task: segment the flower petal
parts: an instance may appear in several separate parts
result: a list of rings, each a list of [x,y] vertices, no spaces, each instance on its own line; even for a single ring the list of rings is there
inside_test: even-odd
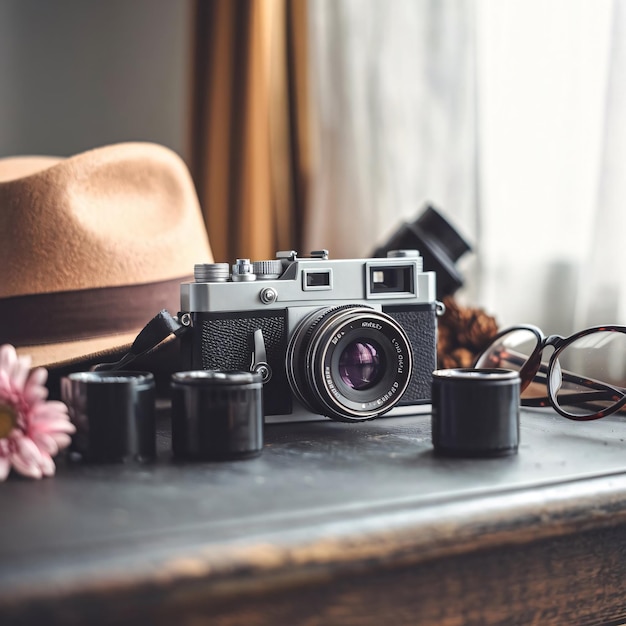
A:
[[[23,391],[27,379],[30,371],[31,362],[32,360],[30,356],[19,356],[13,368],[13,372],[10,375],[14,385],[18,390]]]
[[[19,473],[25,476],[33,478],[38,479],[42,477],[42,472],[40,468],[37,464],[30,463],[24,460],[19,454],[15,454],[12,458],[12,464],[14,469]]]
[[[59,451],[59,447],[55,437],[50,434],[41,432],[33,434],[33,440],[42,453],[46,453],[52,457],[56,455]]]
[[[36,368],[31,371],[26,381],[24,388],[24,397],[28,404],[32,406],[40,402],[45,401],[48,395],[48,391],[45,386],[45,382],[47,378],[47,370],[44,368]]]
[[[7,477],[9,473],[11,465],[9,459],[5,457],[0,457],[0,481],[4,481]]]
[[[34,442],[28,437],[24,436],[14,440],[16,441],[18,453],[25,458],[25,460],[37,463],[41,463],[41,452]]]
[[[37,367],[32,369],[29,375],[29,380],[39,385],[45,385],[48,377],[48,372],[46,368],[42,367]]]
[[[3,369],[0,363],[0,398],[6,399],[11,392],[12,394],[11,387],[11,383],[9,378],[8,371]]]
[[[53,419],[49,420],[40,420],[31,422],[31,426],[30,431],[33,433],[47,433],[51,434],[60,433],[74,434],[76,431],[75,425],[68,420],[58,419]]]
[[[41,420],[62,419],[69,419],[67,406],[62,401],[47,401],[34,405],[31,411],[31,419]]]
[[[62,433],[51,433],[50,435],[54,440],[59,450],[64,449],[69,446],[71,442],[71,438],[69,435]]]
[[[42,474],[42,466],[45,462],[41,452],[34,442],[29,437],[21,437],[15,439],[17,450],[11,457],[11,461],[13,466],[16,470],[24,475],[36,478],[41,478]]]
[[[15,348],[9,344],[5,344],[0,347],[0,369],[8,373],[12,372],[14,365],[17,360],[17,354]]]
[[[9,344],[0,345],[0,370],[7,372],[11,385],[21,391],[22,390],[30,369],[31,360],[30,356],[18,356],[14,347]]]
[[[43,476],[49,477],[54,476],[56,468],[54,461],[51,456],[46,453],[42,453],[42,463],[40,464],[40,468],[42,472]]]

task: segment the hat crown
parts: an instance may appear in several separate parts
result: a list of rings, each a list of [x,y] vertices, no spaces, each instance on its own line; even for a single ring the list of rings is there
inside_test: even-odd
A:
[[[154,144],[130,143],[95,149],[67,159],[33,158],[43,169],[29,172],[28,161],[24,159],[0,159],[0,209],[0,265],[3,269],[0,297],[152,282],[190,275],[196,262],[211,260],[211,253],[194,186],[184,162],[171,150]],[[10,171],[28,172],[26,176],[10,178]]]

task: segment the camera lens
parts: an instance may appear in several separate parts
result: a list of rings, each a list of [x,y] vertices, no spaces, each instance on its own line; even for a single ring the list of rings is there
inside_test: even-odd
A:
[[[360,390],[368,389],[378,383],[384,370],[384,358],[380,347],[374,340],[368,341],[357,340],[350,343],[342,352],[339,359],[339,367],[341,378],[346,385],[353,389]]]
[[[412,370],[412,353],[410,343],[403,329],[389,316],[365,306],[347,305],[319,309],[306,316],[296,327],[289,342],[286,359],[287,373],[292,390],[303,405],[310,410],[341,421],[360,421],[375,418],[390,410],[401,398],[408,385]]]

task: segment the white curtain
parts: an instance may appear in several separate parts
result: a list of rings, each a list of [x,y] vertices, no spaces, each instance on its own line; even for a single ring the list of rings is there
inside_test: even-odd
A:
[[[626,6],[617,0],[310,0],[311,68],[315,115],[312,129],[317,156],[307,228],[307,248],[328,247],[334,257],[365,257],[403,221],[414,219],[426,201],[436,204],[476,249],[458,262],[467,284],[457,296],[461,302],[486,308],[502,324],[537,323],[548,333],[567,334],[587,324],[626,323],[626,182],[620,170],[626,158]]]

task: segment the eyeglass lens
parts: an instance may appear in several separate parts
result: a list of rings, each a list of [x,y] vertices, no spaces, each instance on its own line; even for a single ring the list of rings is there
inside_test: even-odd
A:
[[[577,416],[591,415],[614,405],[624,396],[626,385],[626,332],[597,331],[590,334],[581,336],[566,344],[557,354],[551,377],[550,385],[556,404],[569,414]]]
[[[476,367],[483,368],[504,368],[520,372],[537,347],[540,339],[534,332],[528,329],[515,329],[495,340],[482,354],[476,363]],[[543,368],[543,375],[539,372],[535,380],[521,380],[522,399],[529,397],[547,397],[547,392],[545,382],[545,372],[547,372],[547,362]]]
[[[574,416],[589,416],[613,406],[623,398],[626,391],[626,333],[615,331],[598,331],[575,338],[560,348],[554,362],[550,376],[550,386],[553,400],[564,412]],[[539,338],[533,331],[525,329],[515,329],[499,338],[479,357],[476,367],[500,367],[520,371],[539,343]],[[548,362],[552,351],[546,349],[539,370],[532,380],[524,380],[532,372],[522,371],[522,401],[547,396],[547,387]]]

